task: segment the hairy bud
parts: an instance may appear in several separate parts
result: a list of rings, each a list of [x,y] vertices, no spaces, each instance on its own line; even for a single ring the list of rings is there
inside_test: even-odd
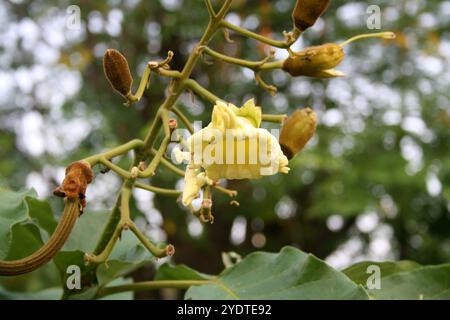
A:
[[[302,32],[314,25],[317,20],[324,12],[328,7],[331,1],[332,0],[297,0],[296,5],[292,13],[292,17],[295,27]]]
[[[343,73],[336,71],[332,69],[340,63],[344,59],[345,55],[342,47],[337,44],[330,43],[317,46],[311,47],[295,53],[284,61],[282,68],[285,71],[289,73],[293,76],[304,76],[324,78],[339,76],[343,76]]]
[[[314,134],[316,127],[317,118],[315,112],[310,107],[296,110],[291,116],[286,119],[281,130],[279,142],[282,150],[286,157],[289,159],[293,158],[297,153],[303,149],[307,142],[311,139]]]
[[[126,97],[131,94],[131,86],[133,81],[127,61],[125,57],[118,51],[114,49],[107,49],[104,55],[103,62],[104,72],[109,82],[113,88],[123,96]]]

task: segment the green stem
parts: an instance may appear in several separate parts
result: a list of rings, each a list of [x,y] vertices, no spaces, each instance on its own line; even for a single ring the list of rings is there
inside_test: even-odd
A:
[[[168,169],[178,175],[182,177],[184,177],[184,171],[181,169],[172,164],[172,163],[163,157],[161,159],[161,164],[165,166]],[[152,148],[151,152],[154,156],[158,151],[157,150]]]
[[[142,178],[146,178],[154,175],[156,169],[164,155],[166,151],[171,139],[170,134],[165,137],[160,146],[154,157],[148,167],[143,171],[139,173],[139,177]]]
[[[283,123],[287,116],[286,114],[279,115],[275,114],[262,114],[262,121],[271,122],[279,123]]]
[[[115,244],[120,237],[123,229],[123,225],[120,221],[115,227],[114,233],[110,236],[109,240],[105,246],[99,254],[85,254],[84,258],[86,263],[89,264],[99,264],[103,263],[107,260],[111,253],[113,249]]]
[[[392,39],[393,39],[396,37],[395,33],[391,32],[382,32],[380,33],[376,33],[362,34],[352,37],[339,45],[342,47],[350,43],[361,39],[372,38]]]
[[[215,13],[214,9],[210,0],[204,0],[205,4],[211,19],[216,17],[216,13]]]
[[[127,97],[128,101],[127,105],[132,105],[130,104],[140,100],[144,92],[148,85],[151,74],[151,70],[148,65],[147,65],[145,69],[141,78],[141,80],[137,90],[136,93]]]
[[[284,61],[285,60],[277,60],[279,61],[268,62],[263,64],[259,69],[262,70],[266,70],[281,69],[283,65]]]
[[[181,73],[179,71],[173,70],[168,70],[163,68],[159,68],[157,71],[158,74],[162,76],[173,78],[175,78],[177,79],[181,77]]]
[[[215,95],[206,89],[193,79],[189,79],[185,80],[185,85],[190,89],[200,96],[207,100],[213,104],[215,104],[217,100],[223,101],[219,97]]]
[[[158,289],[165,288],[186,289],[192,286],[199,285],[210,284],[215,282],[208,280],[158,280],[154,281],[148,281],[129,284],[107,287],[101,289],[97,295],[97,298],[101,298],[112,294],[129,291],[139,291],[154,290]]]
[[[174,106],[173,105],[172,110],[176,115],[183,123],[191,134],[194,132],[194,129],[191,123],[187,117],[181,110]]]
[[[169,119],[169,114],[168,110],[164,109],[161,112],[161,119],[163,126],[165,137],[170,136]]]
[[[229,29],[244,36],[251,38],[274,47],[285,49],[289,48],[298,38],[300,34],[297,30],[291,33],[289,38],[282,41],[275,40],[261,35],[235,25],[227,21],[223,20],[220,24],[221,27]]]
[[[258,70],[262,68],[264,64],[266,64],[268,59],[272,57],[270,56],[260,61],[251,61],[237,58],[224,55],[208,47],[203,47],[203,52],[215,58],[228,63],[246,67],[253,70]]]
[[[179,196],[182,192],[178,190],[172,189],[168,189],[157,187],[150,185],[138,182],[136,182],[135,185],[135,187],[145,190],[150,191],[155,193],[164,195],[169,196]]]
[[[129,226],[130,229],[136,236],[140,241],[146,248],[147,250],[151,252],[154,257],[160,258],[173,255],[174,249],[172,245],[169,245],[164,248],[159,248],[148,239],[137,227],[132,221]]]
[[[144,144],[142,140],[138,139],[133,139],[126,143],[104,152],[88,157],[82,160],[89,162],[91,166],[92,166],[96,165],[99,161],[100,163],[100,158],[103,157],[107,159],[110,159],[128,152],[128,151],[141,148]]]
[[[129,172],[114,164],[110,161],[104,157],[103,156],[99,158],[99,162],[111,170],[116,173],[123,178],[126,179],[130,178],[131,176]]]

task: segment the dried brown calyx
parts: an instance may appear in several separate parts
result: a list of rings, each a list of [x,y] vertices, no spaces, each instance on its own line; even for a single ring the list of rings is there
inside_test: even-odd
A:
[[[332,0],[297,0],[296,5],[292,13],[292,17],[295,27],[302,32],[314,25],[317,20],[324,12],[328,7]]]
[[[61,186],[57,187],[54,191],[54,195],[71,199],[78,198],[80,199],[81,206],[80,211],[86,206],[86,202],[85,197],[86,193],[87,185],[92,182],[94,176],[91,167],[89,163],[85,161],[79,161],[71,164],[67,167],[65,173],[65,177]]]
[[[124,97],[129,97],[131,94],[131,86],[133,81],[127,60],[118,50],[112,49],[107,49],[104,55],[103,64],[104,72],[106,76],[112,87]]]

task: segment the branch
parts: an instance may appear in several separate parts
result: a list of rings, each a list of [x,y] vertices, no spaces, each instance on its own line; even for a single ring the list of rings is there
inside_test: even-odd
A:
[[[220,27],[229,29],[237,33],[247,37],[252,38],[256,40],[274,47],[285,49],[289,48],[298,38],[300,35],[300,31],[297,29],[292,32],[283,32],[285,39],[282,41],[278,41],[261,35],[253,32],[249,30],[235,25],[225,20],[221,20]]]
[[[164,248],[159,248],[155,245],[138,229],[136,225],[135,225],[133,221],[129,226],[130,229],[136,236],[149,252],[154,256],[158,258],[162,258],[167,256],[171,256],[175,253],[175,249],[172,245],[168,245]]]
[[[154,175],[157,167],[163,157],[164,153],[165,153],[170,142],[170,134],[165,137],[160,146],[154,157],[148,167],[143,171],[139,172],[139,177],[142,178],[146,178]]]
[[[191,134],[194,132],[194,129],[191,123],[187,117],[181,110],[174,106],[173,108],[172,106],[172,110],[176,115],[183,123]]]
[[[128,151],[137,149],[142,147],[144,143],[143,142],[142,140],[138,139],[133,139],[126,143],[104,152],[88,157],[84,159],[83,160],[88,162],[92,167],[101,161],[99,160],[103,157],[107,159],[110,159],[123,154],[127,153]]]
[[[122,168],[114,164],[103,156],[101,158],[100,156],[99,162],[111,170],[116,173],[120,176],[125,179],[129,179],[131,176],[130,172],[129,172]]]
[[[148,281],[122,285],[106,287],[100,290],[97,294],[96,298],[101,298],[112,294],[129,291],[139,291],[154,290],[158,289],[165,288],[186,289],[192,286],[199,285],[214,283],[212,280],[156,280],[154,281]]]
[[[199,84],[199,83],[192,79],[188,79],[184,81],[184,82],[187,87],[200,96],[207,100],[213,104],[215,104],[217,100],[223,101],[219,97],[215,95]]]
[[[278,123],[283,123],[287,117],[287,115],[285,114],[280,115],[276,114],[262,114],[262,121]]]
[[[246,67],[255,71],[259,70],[273,58],[275,52],[271,50],[270,54],[263,59],[259,61],[250,61],[233,57],[227,56],[205,46],[201,48],[202,52],[203,52],[215,58],[228,63]],[[273,70],[276,66],[280,69],[282,64],[278,63],[279,64],[271,64]],[[264,68],[267,70],[268,68]]]
[[[117,241],[121,236],[122,230],[127,229],[134,223],[131,221],[129,209],[129,200],[131,196],[131,189],[135,179],[130,179],[122,185],[120,200],[120,220],[117,224],[115,228],[114,232],[103,250],[98,255],[92,254],[85,254],[84,259],[86,264],[98,264],[106,262],[112,251]]]
[[[267,84],[262,78],[259,72],[255,72],[255,77],[256,83],[271,94],[272,96],[276,94],[277,90],[277,89],[275,86]]]
[[[149,86],[150,82],[151,70],[148,64],[144,70],[144,71],[139,85],[137,91],[133,94],[129,96],[127,96],[127,100],[128,100],[125,104],[126,106],[130,106],[131,104],[140,100],[145,90]]]
[[[205,4],[207,8],[210,18],[214,18],[216,17],[216,13],[215,13],[214,9],[210,0],[204,0],[205,2]]]
[[[178,196],[183,192],[178,190],[172,189],[168,189],[157,187],[150,185],[138,182],[136,182],[135,185],[135,187],[145,190],[150,191],[155,193],[164,195],[169,196]]]

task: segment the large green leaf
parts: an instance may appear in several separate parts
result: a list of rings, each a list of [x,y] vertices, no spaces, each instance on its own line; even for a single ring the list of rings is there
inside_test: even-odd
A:
[[[2,190],[0,193],[0,259],[5,259],[9,254],[12,241],[12,229],[14,225],[27,219],[29,211],[28,205],[25,199],[28,196],[35,196],[34,190],[29,190],[20,192],[16,192],[8,190]]]
[[[240,262],[227,269],[208,284],[192,287],[186,292],[185,298],[190,299],[369,299],[364,289],[353,282],[342,273],[335,270],[319,259],[292,247],[285,247],[278,253],[256,252],[249,255]]]
[[[381,279],[381,289],[369,290],[369,295],[375,299],[450,299],[450,264],[445,264],[443,265],[421,267],[410,271],[396,273]]]
[[[352,280],[356,283],[361,285],[366,286],[367,280],[372,273],[367,271],[370,266],[378,266],[380,270],[380,277],[383,278],[399,272],[409,271],[421,267],[421,265],[415,262],[411,261],[403,260],[405,261],[391,261],[383,262],[365,261],[357,263],[341,271],[348,276]]]

